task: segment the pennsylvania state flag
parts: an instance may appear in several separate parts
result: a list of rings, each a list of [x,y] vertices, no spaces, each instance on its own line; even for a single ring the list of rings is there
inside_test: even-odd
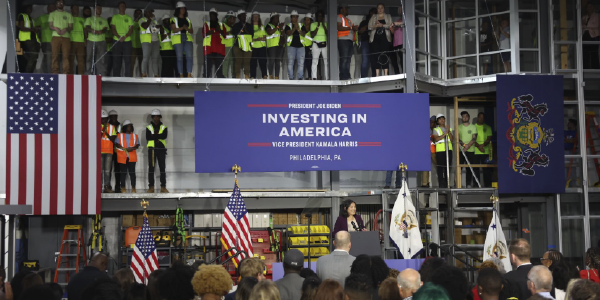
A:
[[[513,269],[512,268],[509,258],[509,253],[508,248],[502,227],[496,209],[493,209],[493,217],[488,229],[484,246],[484,250],[483,261],[495,257],[500,259],[504,266],[504,268],[507,272]]]
[[[406,177],[402,177],[403,182],[402,187],[394,205],[392,213],[389,235],[390,241],[398,250],[402,259],[412,259],[418,257],[423,250],[423,245],[414,206],[411,197]]]

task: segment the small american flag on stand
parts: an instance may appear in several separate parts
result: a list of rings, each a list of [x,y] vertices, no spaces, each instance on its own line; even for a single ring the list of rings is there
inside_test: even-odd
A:
[[[237,268],[241,260],[248,257],[253,257],[253,251],[247,210],[236,179],[235,186],[224,213],[221,241],[226,250],[236,247],[240,250],[245,251],[248,255],[241,254],[232,259],[232,260]]]
[[[139,234],[135,244],[131,264],[131,268],[134,274],[135,279],[137,283],[147,284],[148,278],[151,273],[158,268],[158,263],[156,247],[148,221],[146,213],[144,213],[142,229]]]

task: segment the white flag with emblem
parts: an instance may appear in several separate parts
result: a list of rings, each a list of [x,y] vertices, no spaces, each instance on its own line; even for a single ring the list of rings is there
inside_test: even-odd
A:
[[[499,258],[502,262],[506,271],[512,270],[512,267],[510,263],[508,247],[502,227],[496,209],[494,209],[492,219],[488,229],[484,246],[484,252],[483,259],[484,261],[490,258],[494,257]]]
[[[407,182],[406,177],[403,176],[402,187],[396,200],[393,208],[391,220],[389,237],[391,242],[398,250],[400,254],[400,258],[407,259],[411,259],[417,257],[423,250],[423,245],[420,231],[418,226],[418,222],[416,217],[414,204],[413,204]]]

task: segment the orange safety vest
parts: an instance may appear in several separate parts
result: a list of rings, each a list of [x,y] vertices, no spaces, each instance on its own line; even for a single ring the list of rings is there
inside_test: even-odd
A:
[[[431,153],[436,153],[435,143],[433,141],[433,135],[430,135],[430,147]]]
[[[130,151],[128,153],[128,151],[124,149],[116,148],[117,152],[117,162],[120,164],[126,164],[127,160],[127,155],[129,155],[129,162],[137,162],[137,155],[136,150]],[[126,142],[125,133],[119,133],[117,138],[119,139],[119,144],[125,148],[130,147],[135,147],[138,143],[138,135],[136,134],[131,133],[130,144],[129,146],[125,146]]]
[[[114,147],[113,142],[109,139],[109,135],[107,135],[104,131],[104,126],[105,125],[101,124],[102,137],[101,138],[101,153],[104,154],[113,154],[114,152]],[[108,124],[108,132],[109,134],[113,132],[115,130],[114,125]]]
[[[337,15],[341,18],[343,27],[353,27],[353,23],[350,20],[350,19],[345,18],[342,14]],[[348,36],[352,30],[351,28],[349,31],[337,31],[337,37]],[[352,40],[354,41],[356,37],[356,35],[352,35],[353,39]]]

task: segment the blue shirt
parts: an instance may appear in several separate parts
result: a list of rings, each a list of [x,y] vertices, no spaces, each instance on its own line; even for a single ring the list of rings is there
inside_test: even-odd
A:
[[[566,130],[564,131],[565,139],[572,139],[576,137],[577,131],[575,130]],[[563,149],[567,150],[572,151],[574,147],[574,143],[567,143],[565,142],[564,146],[565,148]]]

